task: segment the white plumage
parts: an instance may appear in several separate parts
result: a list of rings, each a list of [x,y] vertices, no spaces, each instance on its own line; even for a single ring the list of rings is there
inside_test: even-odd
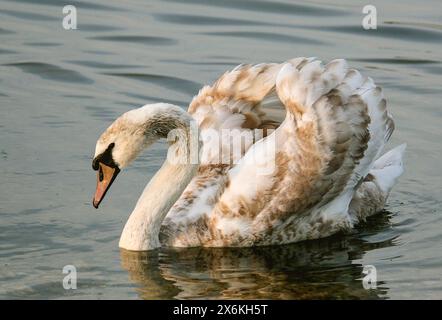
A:
[[[328,236],[341,230],[352,228],[357,222],[382,209],[391,189],[402,172],[403,145],[380,157],[386,143],[392,134],[394,124],[381,90],[371,79],[348,67],[345,60],[334,60],[325,65],[313,58],[296,58],[282,64],[241,65],[223,75],[211,86],[205,86],[193,100],[187,113],[171,105],[161,104],[146,106],[139,111],[130,111],[130,117],[123,115],[101,136],[97,145],[96,158],[114,141],[115,164],[127,164],[134,156],[133,152],[124,157],[125,143],[135,150],[139,150],[174,129],[180,128],[190,133],[191,121],[197,122],[202,147],[199,164],[176,165],[166,162],[145,190],[127,223],[120,242],[121,247],[131,250],[148,250],[162,245],[173,246],[246,246],[280,244]],[[181,143],[178,149],[185,155],[186,143]]]

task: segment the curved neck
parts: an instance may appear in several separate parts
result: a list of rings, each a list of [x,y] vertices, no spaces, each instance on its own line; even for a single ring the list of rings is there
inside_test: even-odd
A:
[[[119,246],[124,249],[136,251],[141,251],[154,249],[160,247],[159,237],[159,233],[162,222],[170,209],[178,199],[196,172],[198,165],[192,164],[172,164],[166,160],[162,167],[151,180],[145,188],[126,224],[120,239]]]
[[[154,249],[160,247],[159,236],[160,227],[165,217],[171,208],[178,199],[195,174],[198,168],[198,159],[195,160],[194,153],[195,135],[192,135],[191,125],[187,125],[179,130],[175,130],[172,135],[168,135],[168,140],[171,141],[168,151],[167,159],[159,170],[147,185],[138,201],[125,226],[120,239],[119,246],[124,249],[136,251],[141,251]],[[199,147],[198,142],[198,136],[196,136],[197,149]],[[175,121],[172,117],[169,121]],[[171,128],[177,128],[174,124]]]

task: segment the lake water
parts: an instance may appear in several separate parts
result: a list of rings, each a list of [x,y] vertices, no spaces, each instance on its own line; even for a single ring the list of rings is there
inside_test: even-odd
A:
[[[312,1],[305,3],[289,1],[241,0],[67,1],[78,9],[78,30],[65,31],[62,26],[64,0],[0,0],[0,299],[63,299],[256,298],[299,299],[318,298],[393,299],[442,298],[442,218],[441,214],[442,68],[442,1],[369,1],[377,7],[378,29],[365,31],[361,26],[363,1]],[[240,63],[279,62],[297,56],[316,56],[325,61],[343,57],[382,86],[397,126],[389,147],[407,142],[406,172],[392,192],[385,212],[372,218],[353,233],[315,241],[271,248],[163,250],[138,254],[119,251],[118,241],[123,225],[145,185],[159,167],[165,157],[165,144],[158,144],[122,173],[98,212],[90,205],[96,182],[91,162],[96,140],[101,132],[121,113],[144,104],[163,101],[186,107],[202,85],[211,83],[225,71]],[[65,290],[62,285],[64,265],[75,265],[79,281],[76,290]],[[363,268],[368,265],[376,266],[378,281],[376,289],[366,290],[362,287]]]

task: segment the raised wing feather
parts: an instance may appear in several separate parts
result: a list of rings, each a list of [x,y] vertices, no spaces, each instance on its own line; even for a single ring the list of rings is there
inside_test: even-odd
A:
[[[217,178],[213,177],[204,181],[215,181],[211,196],[211,204],[197,215],[188,215],[189,211],[197,212],[202,207],[182,206],[187,208],[178,219],[177,211],[171,211],[167,224],[172,226],[175,221],[184,227],[171,227],[172,233],[181,234],[170,243],[174,245],[240,246],[282,243],[325,236],[352,224],[347,210],[354,191],[373,165],[394,128],[392,118],[387,112],[381,89],[375,86],[372,80],[349,68],[344,60],[335,60],[325,65],[312,58],[296,58],[282,65],[241,66],[223,76],[211,87],[204,87],[193,101],[189,109],[202,128],[202,135],[205,129],[236,128],[242,130],[258,128],[268,121],[263,113],[262,106],[271,101],[270,106],[285,107],[288,115],[275,132],[260,140],[249,144],[237,165],[229,164],[219,171]],[[211,166],[209,154],[205,148],[206,156],[203,160],[203,169],[186,190],[202,198],[205,187],[198,189],[196,185]],[[183,234],[189,221],[186,215],[199,218],[195,235]],[[262,167],[273,169],[262,174]]]
[[[345,61],[335,60],[324,66],[320,62],[310,59],[298,59],[283,66],[276,79],[277,94],[289,112],[285,122],[275,131],[276,149],[275,157],[268,156],[269,161],[275,161],[275,171],[269,176],[257,174],[254,164],[243,162],[230,172],[231,185],[223,193],[212,214],[214,245],[226,245],[226,241],[231,241],[235,245],[244,245],[247,241],[250,245],[288,242],[301,239],[313,238],[334,232],[351,222],[346,211],[358,181],[365,175],[383,146],[390,119],[386,117],[384,102],[378,89],[369,85],[370,79],[361,77],[355,70],[349,70]],[[265,142],[254,144],[248,153],[260,152],[254,149],[263,148]],[[229,229],[226,222],[229,219],[234,222]]]

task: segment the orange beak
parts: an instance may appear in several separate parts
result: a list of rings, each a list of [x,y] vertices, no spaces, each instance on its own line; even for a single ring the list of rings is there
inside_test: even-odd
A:
[[[117,167],[111,167],[104,164],[100,162],[99,167],[97,174],[97,180],[96,191],[93,200],[93,207],[97,208],[103,199],[106,193],[112,184],[116,177],[120,171]]]

